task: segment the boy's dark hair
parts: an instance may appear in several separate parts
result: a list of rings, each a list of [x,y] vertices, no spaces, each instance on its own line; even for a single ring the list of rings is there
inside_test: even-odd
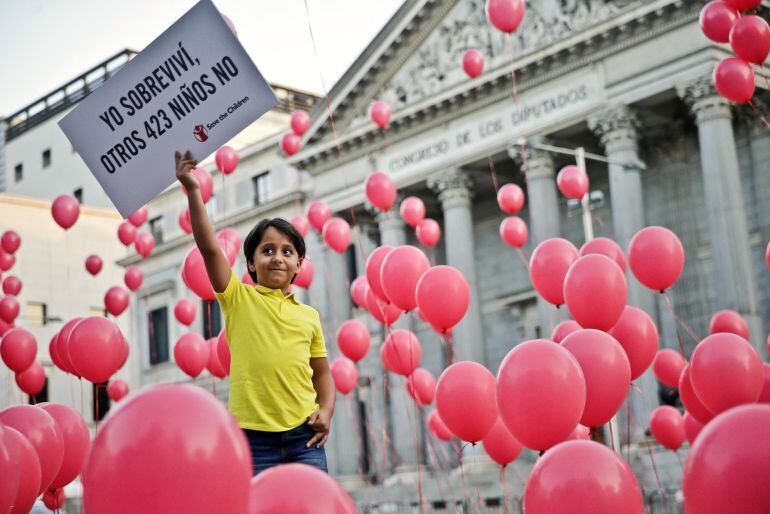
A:
[[[243,243],[244,252],[247,263],[252,262],[254,253],[268,227],[274,228],[288,237],[297,252],[300,263],[305,257],[306,249],[304,239],[297,229],[288,221],[282,218],[268,218],[261,220],[250,232]],[[247,270],[253,281],[258,284],[257,272],[252,272],[247,265]]]

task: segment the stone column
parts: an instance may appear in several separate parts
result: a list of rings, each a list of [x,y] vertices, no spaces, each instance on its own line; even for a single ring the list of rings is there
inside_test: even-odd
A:
[[[444,220],[444,229],[443,233],[447,263],[462,272],[469,285],[470,293],[470,304],[466,315],[453,331],[456,360],[470,360],[486,365],[485,348],[480,299],[476,274],[474,250],[475,250],[473,217],[471,208],[472,180],[466,172],[459,168],[454,168],[429,177],[428,184],[437,194],[442,204]]]
[[[599,136],[608,158],[613,162],[608,165],[609,172],[614,238],[624,251],[635,234],[645,226],[641,174],[641,169],[625,166],[619,163],[641,163],[638,154],[638,118],[632,110],[622,105],[602,111],[588,120],[590,129]],[[635,419],[639,420],[633,439],[638,441],[642,434],[641,426],[645,425],[653,408],[657,405],[657,384],[650,368],[636,380],[636,385],[643,391],[641,396],[634,391],[630,392],[629,399]],[[628,304],[641,308],[655,320],[657,316],[656,301],[656,294],[639,283],[628,270],[626,274],[628,286]],[[620,419],[624,424],[628,422],[625,409],[621,409]],[[625,439],[627,425],[621,431],[621,440]]]
[[[716,92],[710,77],[703,76],[690,83],[678,87],[678,93],[690,107],[695,116],[698,129],[701,163],[713,260],[712,284],[715,300],[715,310],[732,309],[739,313],[747,320],[753,345],[764,355],[764,345],[760,338],[764,332],[758,315],[757,300],[746,216],[742,194],[739,165],[733,130],[730,104]]]

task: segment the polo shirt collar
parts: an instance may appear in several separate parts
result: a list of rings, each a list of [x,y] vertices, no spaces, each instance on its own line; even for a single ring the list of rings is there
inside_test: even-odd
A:
[[[291,292],[286,295],[279,289],[270,288],[260,284],[257,284],[253,287],[259,292],[264,295],[273,296],[280,299],[286,298],[286,299],[290,300],[296,304],[300,303],[297,301],[293,292]]]

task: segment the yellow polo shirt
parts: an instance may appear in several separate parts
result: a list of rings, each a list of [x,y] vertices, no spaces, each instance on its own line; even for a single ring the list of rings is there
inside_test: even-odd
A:
[[[228,407],[242,428],[271,432],[286,431],[301,425],[318,406],[312,380],[310,358],[327,357],[318,311],[296,300],[292,293],[284,296],[281,290],[258,285],[252,286],[241,283],[233,272],[225,291],[215,294],[224,313],[227,339],[231,354],[230,386]]]

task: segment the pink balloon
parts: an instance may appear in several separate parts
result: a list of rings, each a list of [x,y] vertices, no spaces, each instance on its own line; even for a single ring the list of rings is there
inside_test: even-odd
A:
[[[7,331],[0,342],[0,356],[7,367],[12,371],[16,373],[20,373],[25,371],[31,366],[35,359],[37,352],[37,343],[33,335],[25,329],[16,327]]]
[[[4,253],[0,253],[0,270],[7,271],[11,269],[15,263],[15,258],[12,254]]]
[[[436,389],[436,406],[441,418],[452,433],[461,439],[471,443],[475,443],[483,439],[492,428],[498,417],[495,378],[489,370],[480,364],[470,361],[461,361],[448,366],[439,378]]]
[[[524,342],[514,347],[503,360],[498,371],[497,384],[497,395],[501,418],[516,439],[530,449],[545,450],[562,441],[570,434],[582,417],[586,403],[586,381],[578,362],[567,349],[547,340],[537,339]]]
[[[685,436],[690,445],[694,444],[697,437],[705,425],[699,421],[693,416],[689,412],[685,412],[683,417],[683,421]]]
[[[17,232],[10,230],[6,230],[3,234],[0,240],[0,245],[4,251],[8,253],[13,254],[17,251],[21,243],[21,239]]]
[[[524,204],[525,198],[523,190],[517,185],[512,183],[508,183],[499,188],[497,195],[497,200],[499,208],[504,212],[508,214],[515,215],[520,211]]]
[[[430,218],[425,218],[416,226],[416,236],[419,242],[423,245],[431,248],[436,246],[441,236],[441,229],[439,224],[434,220]]]
[[[192,227],[189,209],[190,208],[186,207],[180,214],[178,218],[178,223],[181,229],[187,234],[192,233]]]
[[[331,212],[328,206],[323,201],[315,200],[309,204],[307,211],[307,218],[313,228],[320,233],[322,230],[325,223],[331,216]]]
[[[66,230],[72,227],[76,222],[80,213],[80,204],[73,196],[64,194],[57,197],[52,204],[52,216],[57,224]]]
[[[758,514],[770,512],[770,490],[767,486],[770,481],[770,445],[767,440],[770,429],[770,406],[761,404],[739,406],[718,416],[703,429],[689,453],[684,468],[682,489],[684,494],[684,509],[689,514],[718,514],[725,513]]]
[[[628,358],[619,343],[611,336],[601,331],[593,329],[578,330],[567,336],[560,344],[574,356],[580,366],[585,379],[585,406],[579,423],[589,427],[597,427],[608,423],[622,405],[628,394],[631,372]]]
[[[185,373],[194,379],[199,375],[206,366],[208,362],[209,347],[204,339],[196,333],[189,332],[182,335],[178,340],[174,346],[174,359],[180,369]]]
[[[13,328],[13,324],[11,322],[10,324],[5,321],[0,317],[0,337],[2,337],[6,332],[12,328]]]
[[[701,401],[698,397],[692,385],[690,374],[691,372],[691,366],[689,363],[682,372],[678,386],[678,390],[681,401],[686,410],[699,421],[704,424],[708,423],[715,416]]]
[[[770,27],[764,19],[755,15],[744,15],[737,20],[732,29],[729,36],[730,43],[737,56],[745,61],[756,64],[762,64],[767,58],[770,53]]]
[[[26,514],[30,512],[40,491],[41,471],[40,463],[35,449],[22,433],[6,425],[4,438],[0,435],[0,444],[4,445],[7,450],[16,469],[14,474],[18,476],[18,487],[15,500],[10,503],[14,506],[10,509],[10,514]],[[3,481],[11,481],[11,474],[3,474]],[[4,512],[9,512],[1,502],[0,509]]]
[[[281,149],[287,156],[291,156],[295,154],[300,150],[301,146],[301,138],[297,135],[293,133],[286,133],[282,138],[280,144]]]
[[[441,418],[438,411],[434,410],[428,415],[428,426],[432,434],[438,439],[442,441],[449,441],[454,436]]]
[[[728,5],[739,11],[745,11],[752,10],[757,8],[761,2],[761,0],[724,0]]]
[[[721,43],[728,43],[730,32],[740,16],[737,10],[721,0],[714,0],[705,5],[700,12],[699,21],[702,31],[707,37],[713,41]]]
[[[218,149],[215,155],[215,162],[218,169],[225,175],[229,175],[235,171],[239,163],[240,158],[238,152],[230,146],[225,145]]]
[[[141,227],[146,221],[148,217],[148,209],[146,205],[141,207],[127,218],[129,222],[137,228]]]
[[[440,265],[431,268],[423,274],[417,284],[415,295],[417,304],[423,317],[433,326],[443,331],[451,329],[461,321],[467,311],[470,301],[470,291],[467,281],[460,271],[450,266]]]
[[[85,267],[87,271],[91,274],[95,276],[101,271],[103,263],[101,258],[96,255],[89,255],[86,259],[85,263]]]
[[[201,253],[197,246],[193,246],[188,252],[183,265],[183,274],[186,278],[186,282],[188,286],[197,296],[203,300],[209,301],[214,299],[215,295],[206,270],[204,261]]]
[[[188,299],[182,297],[175,305],[174,312],[176,320],[184,325],[189,326],[194,322],[196,312],[194,304]]]
[[[621,248],[616,242],[610,239],[602,237],[597,237],[585,243],[581,248],[579,253],[581,257],[590,254],[602,254],[612,259],[622,269],[625,274],[626,270],[626,264],[625,257]]]
[[[643,514],[644,510],[642,495],[639,485],[629,465],[615,452],[605,446],[592,441],[569,441],[555,447],[544,454],[535,464],[526,485],[523,508],[526,513],[574,514],[577,505],[582,512],[605,513]],[[585,471],[586,464],[590,466],[590,472]]]
[[[407,390],[410,395],[419,405],[426,406],[431,404],[435,396],[436,385],[436,381],[433,375],[427,369],[421,368],[417,368],[407,379]]]
[[[406,224],[415,229],[425,218],[426,209],[424,203],[420,198],[414,196],[410,196],[401,201],[400,208],[400,213]]]
[[[746,320],[738,313],[732,310],[727,309],[717,312],[712,316],[709,327],[709,333],[712,334],[724,332],[736,334],[749,341],[749,330]]]
[[[591,440],[590,429],[582,425],[578,424],[575,428],[566,439],[567,441],[572,440]]]
[[[309,114],[305,111],[299,110],[293,112],[291,116],[290,123],[291,129],[296,135],[301,136],[305,134],[309,127],[311,122]]]
[[[224,405],[208,392],[194,386],[180,385],[159,385],[134,393],[108,417],[95,439],[83,475],[84,504],[85,512],[120,514],[133,514],[143,512],[210,513],[217,512],[243,514],[247,512],[249,482],[252,472],[249,448],[242,431]],[[161,419],[163,423],[147,421]]]
[[[105,382],[120,368],[122,336],[119,329],[115,323],[104,317],[86,317],[75,325],[69,336],[68,349],[70,360],[74,370],[82,377],[95,384]]]
[[[217,340],[217,350],[218,356],[220,363],[225,371],[229,375],[231,367],[231,356],[229,346],[227,341],[225,329],[222,329],[219,334]]]
[[[58,423],[49,413],[42,409],[31,405],[15,405],[0,411],[0,423],[17,430],[29,441],[36,451],[41,470],[39,494],[47,489],[59,472],[62,466],[65,450],[65,442]]]
[[[526,8],[524,0],[487,0],[486,5],[486,14],[489,21],[495,28],[507,34],[513,33],[517,30],[523,19],[525,14]]]
[[[588,175],[577,166],[573,165],[569,165],[562,168],[557,175],[557,185],[561,193],[568,198],[578,200],[582,199],[588,191],[589,185],[589,180]]]
[[[212,376],[220,379],[225,378],[228,374],[228,370],[225,369],[220,361],[218,353],[218,337],[211,337],[206,342],[209,348],[208,355],[208,360],[206,366],[206,368]]]
[[[729,57],[722,60],[715,68],[713,74],[713,82],[719,94],[728,100],[735,103],[742,104],[748,103],[754,95],[755,87],[755,82],[754,73],[749,63],[739,58]]]
[[[566,337],[570,334],[578,330],[581,330],[582,328],[576,321],[572,320],[565,320],[556,325],[553,330],[551,334],[551,340],[557,343],[559,343]]]
[[[335,251],[340,254],[345,252],[350,244],[351,238],[351,230],[349,224],[344,219],[337,217],[333,217],[324,224],[322,231],[322,236],[327,245]]]
[[[350,291],[352,299],[358,307],[366,309],[367,308],[366,301],[366,292],[369,287],[368,282],[366,276],[358,276],[351,284]]]
[[[84,318],[80,317],[76,317],[64,324],[55,343],[59,359],[63,365],[65,371],[74,375],[79,378],[81,377],[74,368],[69,355],[69,343],[70,335],[75,326]]]
[[[552,238],[544,241],[537,246],[530,259],[530,267],[529,271],[532,284],[539,294],[548,302],[558,307],[565,303],[564,292],[564,281],[569,269],[579,256],[577,248],[567,240],[559,238]]]
[[[252,479],[248,514],[303,514],[312,512],[342,514],[355,514],[355,507],[347,493],[335,481],[330,475],[314,467],[299,463],[290,463],[269,468]],[[302,494],[297,494],[297,484],[302,484]]]
[[[760,357],[751,344],[739,336],[729,333],[717,333],[707,337],[698,344],[692,354],[691,371],[691,379],[693,387],[699,399],[711,412],[718,414],[732,407],[746,403],[756,402],[761,394],[764,383],[764,374]]]
[[[358,378],[358,373],[355,364],[349,358],[342,357],[333,361],[330,367],[332,377],[334,381],[336,389],[342,394],[345,395],[349,394],[356,386]]]
[[[384,342],[381,350],[384,356],[383,361],[385,368],[394,373],[405,376],[411,375],[420,363],[422,355],[422,350],[420,342],[416,335],[408,330],[400,329],[390,333]]]
[[[390,326],[401,316],[402,311],[390,303],[386,303],[379,299],[374,293],[370,287],[366,291],[366,300],[367,308],[377,321],[384,325]]]
[[[473,79],[481,75],[484,64],[484,58],[482,53],[475,49],[469,49],[464,52],[462,60],[462,68],[469,77]]]
[[[134,243],[136,251],[144,258],[148,257],[152,251],[154,247],[155,241],[153,236],[148,232],[143,232],[136,235]]]
[[[662,292],[671,287],[681,274],[685,260],[684,249],[676,234],[666,228],[652,225],[641,230],[634,236],[629,245],[628,252],[629,267],[637,280],[649,289]]]
[[[390,301],[385,292],[381,280],[381,274],[382,264],[387,256],[394,248],[388,245],[382,245],[371,252],[366,261],[366,275],[370,289],[380,300],[389,303]]]
[[[109,288],[104,297],[104,303],[107,311],[114,316],[118,316],[125,311],[129,303],[129,294],[122,286],[114,286]]]
[[[764,380],[763,387],[762,391],[758,400],[759,403],[770,403],[770,364],[766,363],[763,363],[763,372]]]
[[[116,378],[109,382],[107,390],[110,398],[113,402],[118,402],[124,398],[128,394],[129,390],[128,384],[124,380]]]
[[[204,204],[210,200],[213,192],[213,181],[211,175],[205,169],[198,167],[192,168],[192,173],[196,179],[199,185],[199,190]],[[185,195],[187,195],[187,191],[183,184],[182,186],[182,190]]]
[[[38,404],[38,407],[48,413],[55,421],[64,443],[64,452],[61,466],[58,472],[47,488],[56,489],[68,485],[81,473],[90,448],[90,433],[86,423],[80,414],[71,407],[66,405],[46,402]]]
[[[521,248],[526,245],[528,237],[528,229],[526,224],[521,218],[514,216],[510,216],[503,220],[500,225],[499,231],[501,239],[507,244],[515,248]]]
[[[309,231],[310,225],[308,219],[304,216],[300,215],[296,215],[291,218],[291,223],[297,230],[301,235],[304,239]]]
[[[584,328],[594,328],[605,331],[611,329],[616,323],[624,310],[627,297],[627,287],[624,273],[611,259],[603,255],[595,254],[590,254],[577,259],[569,269],[564,281],[564,295],[566,304],[574,319]]]
[[[136,235],[136,227],[128,221],[124,221],[119,225],[118,230],[118,237],[121,242],[124,246],[130,246],[134,242]]]
[[[678,387],[679,380],[686,365],[686,362],[679,352],[671,349],[663,349],[658,351],[652,363],[653,371],[658,381],[667,386],[675,388]]]
[[[391,114],[390,109],[387,103],[381,100],[375,100],[370,107],[370,116],[373,122],[381,128],[386,128],[389,122]]]
[[[379,171],[375,171],[368,176],[365,182],[365,193],[368,200],[378,209],[383,212],[389,211],[395,202],[397,191],[396,186],[392,179],[386,174]]]
[[[367,354],[370,344],[370,335],[365,325],[357,320],[347,320],[341,325],[337,331],[336,338],[338,346],[343,355],[354,362],[358,362]]]
[[[0,299],[0,316],[5,322],[9,323],[13,323],[19,313],[19,303],[15,296],[8,295]]]
[[[627,354],[631,368],[631,380],[634,380],[646,371],[654,359],[658,349],[659,339],[657,328],[654,322],[646,312],[634,306],[626,306],[617,322],[608,332],[619,342]]]
[[[18,459],[15,452],[9,448],[12,443],[11,436],[8,435],[9,430],[0,423],[0,474],[4,479],[0,481],[0,510],[4,513],[8,513],[16,501],[17,494],[19,491],[20,481],[25,480],[20,477]]]
[[[138,267],[134,266],[128,266],[124,274],[124,281],[129,290],[134,291],[138,290],[140,288],[143,281],[143,273]]]
[[[417,284],[422,276],[430,267],[430,263],[426,255],[418,248],[408,245],[404,245],[395,248],[388,252],[382,262],[380,274],[380,281],[386,297],[390,299],[391,303],[400,309],[409,312],[417,306],[415,294]]]
[[[676,409],[667,405],[656,407],[652,413],[650,419],[650,430],[657,441],[663,446],[673,451],[677,451],[681,446],[685,439],[684,421],[681,413]]]
[[[506,466],[515,460],[518,456],[523,448],[522,444],[512,435],[502,421],[498,418],[493,426],[482,441],[484,449],[490,458],[502,466]]]
[[[2,282],[2,289],[5,295],[9,295],[16,296],[20,293],[22,288],[22,284],[21,280],[17,277],[13,275],[8,275]]]
[[[32,397],[37,396],[44,389],[46,377],[42,365],[35,360],[26,370],[15,375],[15,380],[18,387],[26,394]]]
[[[309,288],[313,280],[314,274],[314,267],[312,261],[306,257],[302,262],[300,270],[295,279],[293,284],[299,287],[307,289]]]
[[[47,490],[44,492],[42,497],[44,505],[50,510],[55,511],[62,508],[64,505],[66,500],[66,496],[63,488],[60,488],[53,491],[51,490]]]

